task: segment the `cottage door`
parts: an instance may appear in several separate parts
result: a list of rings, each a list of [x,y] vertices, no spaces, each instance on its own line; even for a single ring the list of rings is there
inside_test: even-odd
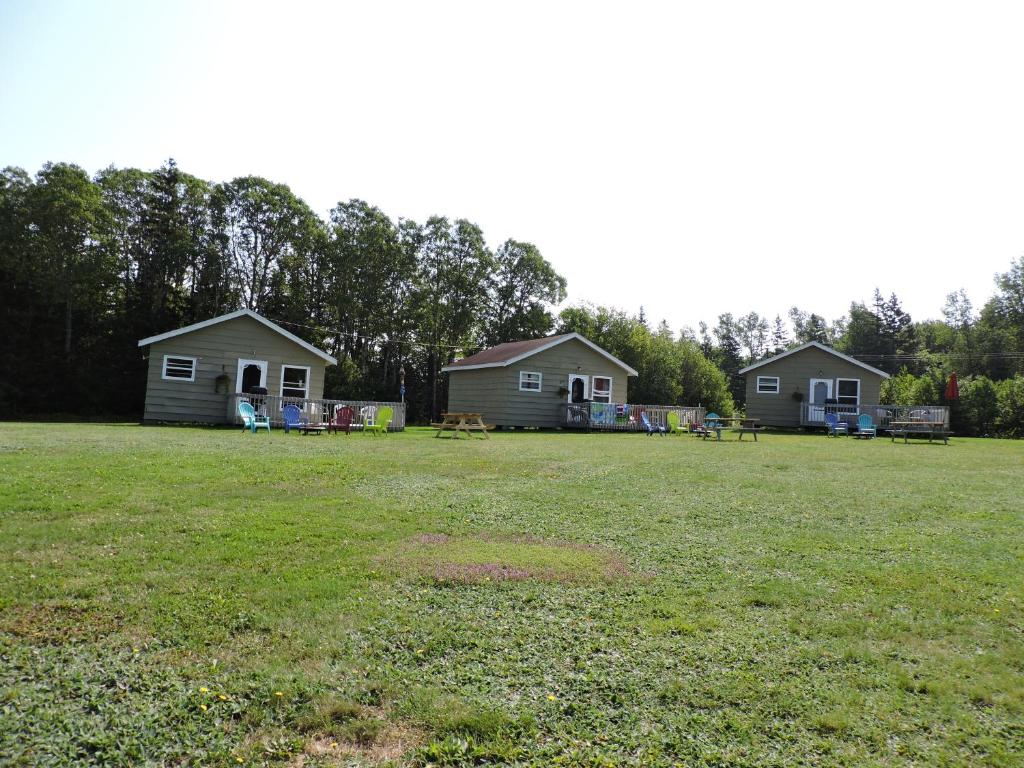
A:
[[[832,380],[826,379],[812,378],[809,382],[809,403],[807,421],[811,423],[824,423],[825,418],[825,410],[824,406],[827,400],[832,397]]]
[[[267,387],[267,371],[268,365],[266,361],[251,360],[239,359],[236,381],[236,393],[249,393],[252,387]]]
[[[580,403],[585,402],[588,396],[588,377],[583,375],[575,374],[569,374],[568,379],[568,402],[573,403]]]

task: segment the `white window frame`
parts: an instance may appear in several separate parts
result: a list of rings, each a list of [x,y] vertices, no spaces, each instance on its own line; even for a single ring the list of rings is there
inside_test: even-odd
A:
[[[861,379],[839,378],[836,379],[835,399],[837,404],[844,405],[860,406],[861,384]],[[840,395],[840,382],[856,382],[857,386],[856,402],[852,403],[843,402],[840,398],[843,397],[849,397],[849,395]]]
[[[543,376],[542,372],[532,371],[519,371],[519,391],[536,392],[541,392],[543,385]],[[528,386],[524,386],[524,383],[533,380],[524,379],[529,376],[536,376],[536,387]]]
[[[163,380],[182,382],[194,382],[196,374],[198,358],[194,356],[171,354],[165,354],[163,357],[162,372],[161,376]],[[188,378],[177,376],[167,376],[168,359],[183,360],[188,360],[192,362],[191,376]]]
[[[756,382],[756,394],[765,394],[778,395],[781,390],[781,384],[780,377],[776,376],[758,376]],[[770,381],[774,381],[774,389],[762,389],[763,383],[769,382]]]
[[[591,377],[591,386],[590,399],[592,402],[607,403],[613,402],[611,398],[613,390],[613,377],[600,375],[595,375]],[[596,383],[598,379],[603,379],[607,380],[608,384],[607,390],[599,390]],[[607,398],[599,400],[598,397]]]
[[[301,369],[306,371],[305,385],[303,394],[300,399],[306,400],[309,396],[311,373],[311,367],[309,366],[290,364],[282,364],[281,371],[279,391],[282,398],[286,397],[296,399],[300,398],[296,395],[285,395],[284,391],[285,387],[285,368]],[[298,389],[295,387],[289,387],[289,389]]]

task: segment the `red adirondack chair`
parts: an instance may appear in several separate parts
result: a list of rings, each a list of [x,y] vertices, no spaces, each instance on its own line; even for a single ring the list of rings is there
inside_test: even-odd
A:
[[[334,418],[328,425],[328,433],[343,431],[347,434],[350,434],[351,425],[354,415],[354,411],[352,407],[348,406],[341,406],[335,412]]]

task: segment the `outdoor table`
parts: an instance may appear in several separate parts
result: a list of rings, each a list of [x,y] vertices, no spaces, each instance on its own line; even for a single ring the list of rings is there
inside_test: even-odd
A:
[[[453,431],[453,438],[457,437],[460,430],[466,432],[467,436],[471,436],[474,431],[482,433],[484,438],[488,438],[487,430],[493,426],[484,424],[481,413],[451,412],[442,414],[442,422],[432,424],[438,431],[435,437],[439,437],[443,431],[449,430]]]
[[[721,441],[721,433],[728,423],[735,425],[731,428],[739,433],[739,440],[742,440],[743,434],[753,434],[756,443],[758,433],[762,428],[756,425],[761,420],[753,418],[733,416],[729,417],[719,416],[719,417],[705,419],[703,438],[707,439],[711,430],[715,432],[717,441]]]
[[[303,435],[314,434],[320,434],[326,431],[329,425],[322,423],[313,424],[309,423],[303,423],[297,428]]]
[[[935,421],[912,420],[908,421],[893,421],[888,425],[892,442],[894,442],[897,435],[903,436],[906,444],[909,440],[909,436],[915,434],[923,436],[927,434],[929,442],[936,438],[940,438],[948,445],[949,430],[945,426],[945,422]]]

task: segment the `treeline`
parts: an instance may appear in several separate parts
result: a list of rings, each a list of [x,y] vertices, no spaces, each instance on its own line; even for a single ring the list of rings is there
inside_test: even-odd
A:
[[[532,244],[509,239],[492,251],[479,227],[468,220],[434,216],[421,223],[405,219],[393,221],[377,208],[357,199],[337,204],[323,220],[285,185],[252,176],[215,184],[183,172],[172,160],[155,171],[109,168],[91,177],[77,165],[47,164],[33,177],[19,168],[5,168],[0,179],[0,379],[0,415],[71,414],[141,414],[147,366],[137,340],[243,307],[253,309],[338,357],[339,365],[328,369],[325,391],[328,397],[397,400],[400,370],[404,369],[410,420],[430,420],[444,407],[446,378],[439,369],[460,356],[502,342],[546,335],[556,327],[552,307],[565,299],[567,283]],[[723,376],[691,343],[678,343],[617,311],[577,309],[564,314],[558,325],[583,331],[643,372],[634,394],[667,403],[685,397],[728,405]]]
[[[886,393],[893,402],[940,403],[949,372],[960,372],[962,398],[954,409],[954,429],[965,434],[1024,435],[1020,414],[1024,376],[1024,257],[996,279],[996,292],[977,313],[962,290],[948,295],[943,320],[913,321],[896,296],[876,291],[872,304],[853,303],[845,316],[834,320],[793,307],[783,316],[720,314],[716,325],[673,331],[664,322],[652,328],[644,314],[582,304],[552,313],[566,295],[566,282],[531,243],[510,239],[492,251],[478,225],[464,219],[394,220],[360,199],[337,204],[323,219],[285,185],[252,175],[216,184],[185,173],[172,160],[155,171],[109,168],[91,177],[77,165],[47,164],[33,177],[19,168],[5,168],[0,181],[0,414],[140,415],[142,409],[146,364],[136,340],[244,307],[254,309],[340,359],[328,372],[325,390],[328,397],[392,400],[398,396],[399,370],[404,368],[410,421],[432,419],[446,404],[444,364],[491,344],[577,330],[640,371],[629,385],[632,402],[702,404],[723,414],[744,406],[743,366],[809,340],[820,341],[895,375]]]

